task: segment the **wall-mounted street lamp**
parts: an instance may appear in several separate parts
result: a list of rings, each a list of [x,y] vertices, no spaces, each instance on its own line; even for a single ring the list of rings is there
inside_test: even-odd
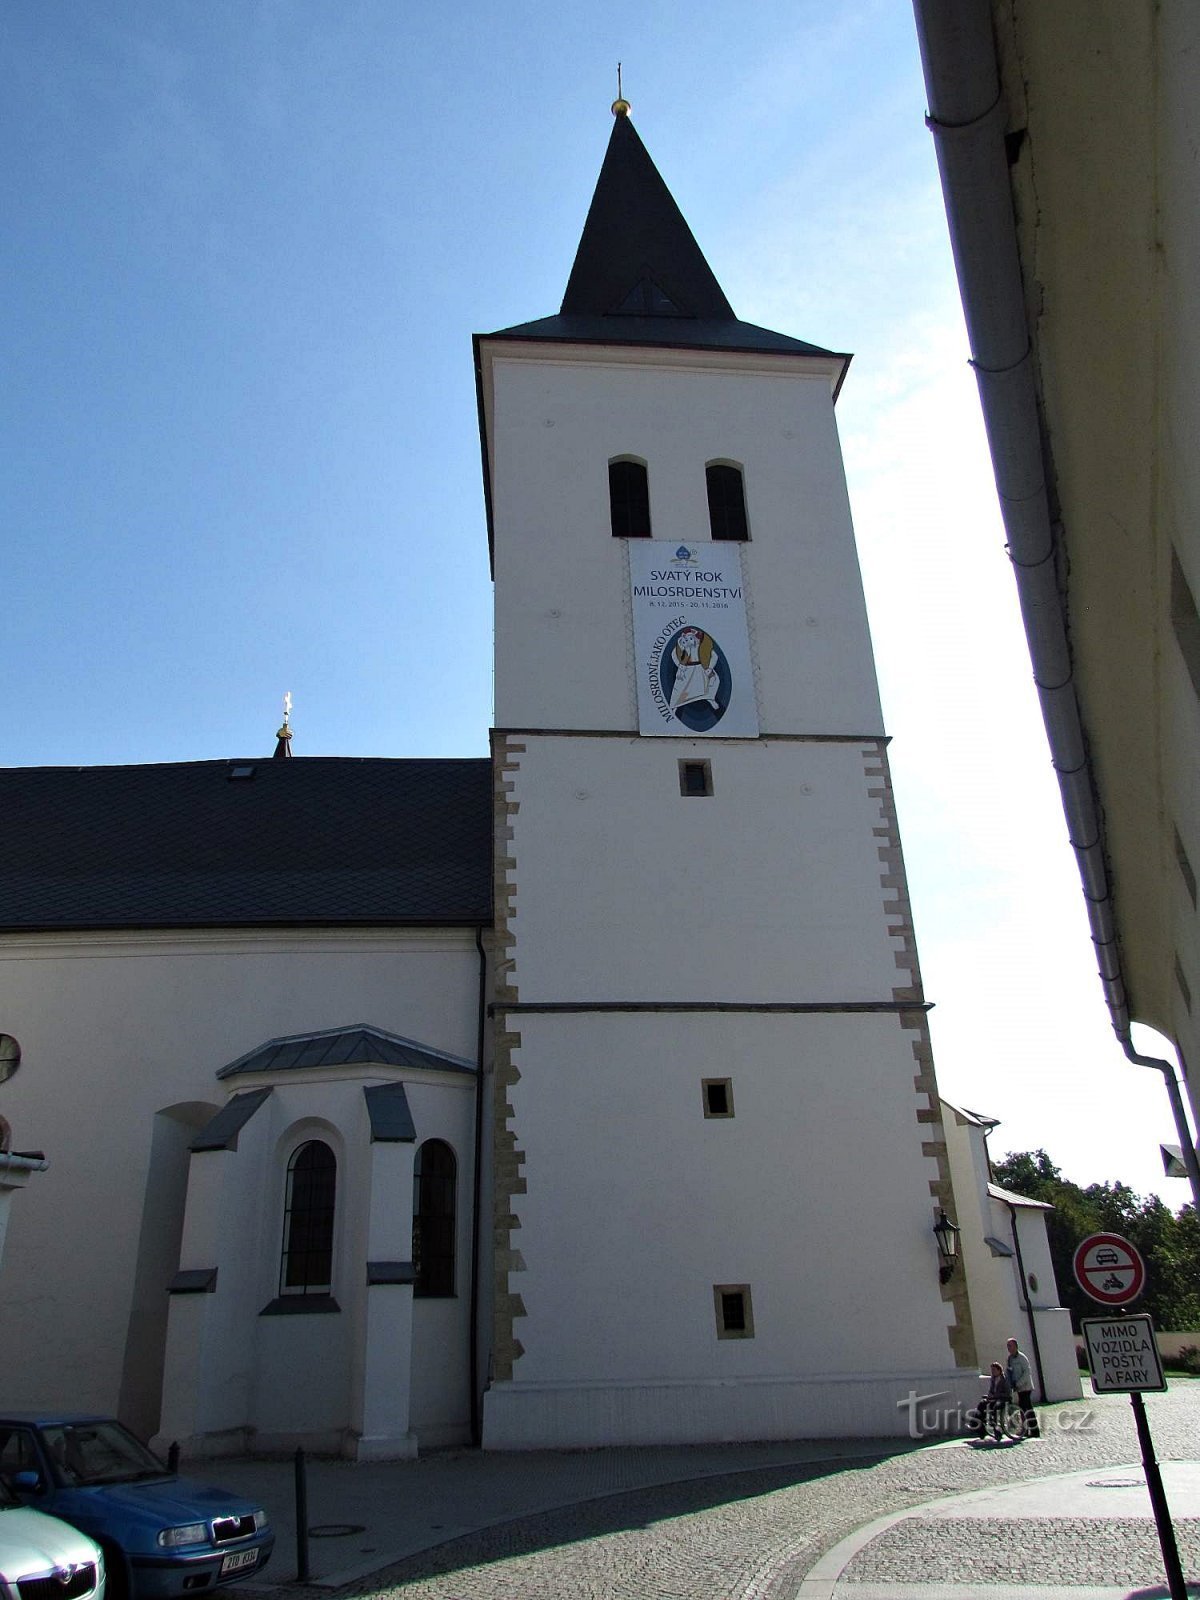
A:
[[[960,1229],[947,1215],[944,1210],[940,1210],[938,1220],[933,1229],[937,1243],[940,1260],[939,1281],[945,1285],[954,1273],[958,1258],[958,1249]]]

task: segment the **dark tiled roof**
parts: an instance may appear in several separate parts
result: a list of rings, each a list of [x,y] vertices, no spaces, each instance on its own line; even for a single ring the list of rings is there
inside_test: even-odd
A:
[[[664,309],[669,315],[728,321],[735,315],[678,207],[627,115],[616,116],[561,307],[563,315],[606,315],[630,309]]]
[[[292,1071],[341,1065],[378,1064],[449,1071],[475,1071],[472,1062],[367,1024],[347,1026],[277,1038],[256,1047],[218,1071],[217,1076],[222,1079],[249,1073]]]
[[[469,925],[491,921],[491,774],[488,760],[395,760],[310,757],[91,768],[19,768],[0,770],[0,931],[203,927]]]

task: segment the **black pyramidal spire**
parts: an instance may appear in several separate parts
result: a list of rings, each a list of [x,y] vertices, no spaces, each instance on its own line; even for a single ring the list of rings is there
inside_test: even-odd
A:
[[[851,357],[737,319],[673,198],[629,120],[627,103],[619,99],[612,108],[616,117],[559,313],[473,337],[489,548],[494,540],[492,493],[492,342],[649,349],[777,357],[787,362],[816,358],[832,380],[835,401]]]
[[[476,337],[477,363],[480,339],[497,338],[605,345],[635,345],[831,357],[841,363],[835,394],[850,358],[737,319],[680,210],[629,120],[627,104],[619,100],[614,107],[616,118],[559,314]]]
[[[626,113],[617,114],[561,307],[562,315],[670,316],[733,322],[735,315],[684,218]]]

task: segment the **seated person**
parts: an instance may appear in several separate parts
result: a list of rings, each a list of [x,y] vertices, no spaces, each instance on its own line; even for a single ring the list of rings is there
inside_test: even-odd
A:
[[[1000,1416],[1011,1397],[1011,1390],[1003,1367],[998,1361],[991,1362],[989,1387],[981,1403],[981,1409],[983,1420],[983,1433],[991,1431],[997,1440],[1001,1437]]]

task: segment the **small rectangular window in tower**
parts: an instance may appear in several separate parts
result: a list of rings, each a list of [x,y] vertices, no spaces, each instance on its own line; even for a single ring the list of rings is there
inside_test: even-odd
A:
[[[680,760],[679,765],[680,792],[684,796],[708,797],[713,794],[711,763],[706,760]]]
[[[716,1316],[717,1338],[722,1339],[754,1338],[754,1332],[750,1286],[746,1284],[734,1285],[714,1285],[713,1291]]]
[[[743,472],[740,467],[729,463],[714,462],[706,465],[706,474],[711,536],[714,541],[746,541],[749,537],[745,503]]]
[[[1193,907],[1197,907],[1197,880],[1182,840],[1176,828],[1174,834],[1174,848],[1176,861]]]
[[[611,529],[614,538],[651,538],[651,533],[647,467],[644,462],[631,458],[619,458],[608,461]]]
[[[731,1079],[723,1079],[703,1079],[702,1084],[704,1114],[705,1118],[731,1118],[734,1114]]]

